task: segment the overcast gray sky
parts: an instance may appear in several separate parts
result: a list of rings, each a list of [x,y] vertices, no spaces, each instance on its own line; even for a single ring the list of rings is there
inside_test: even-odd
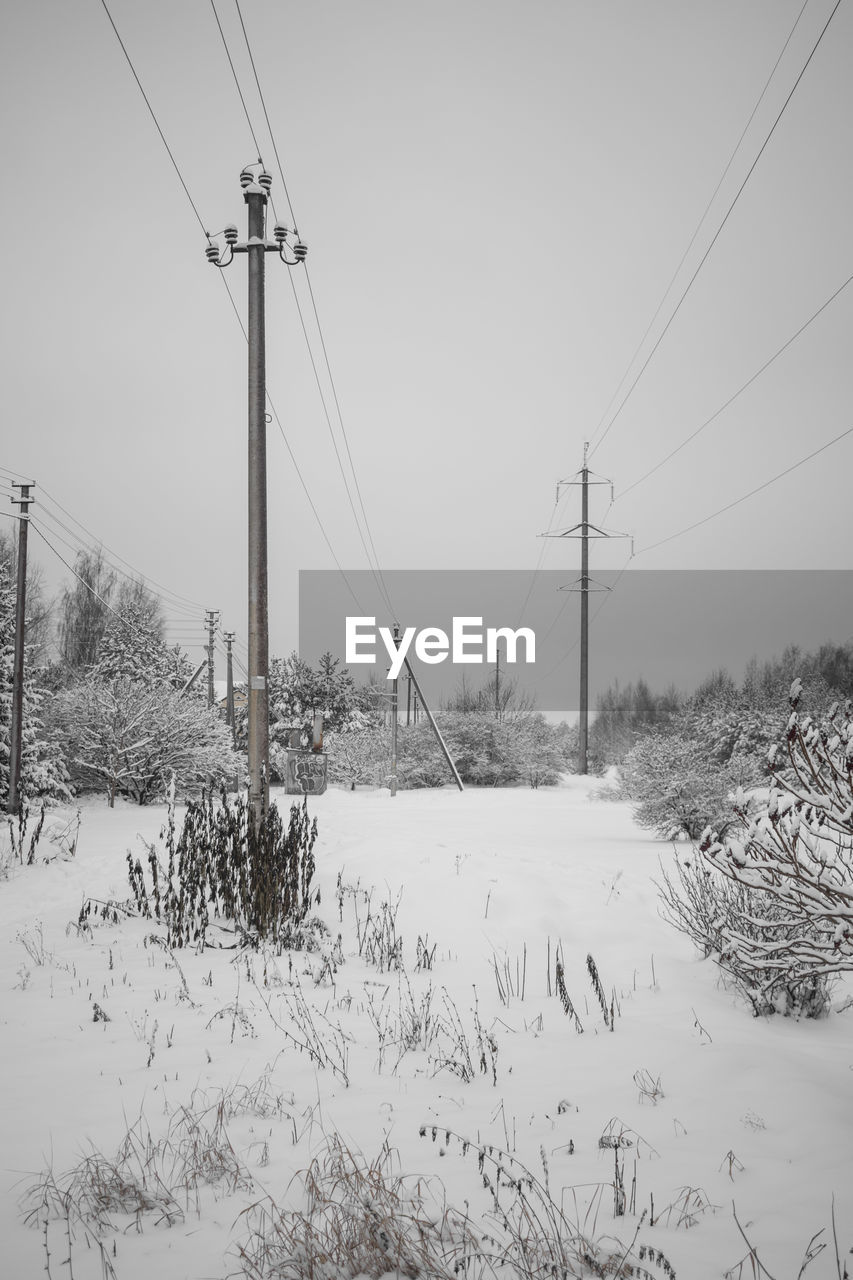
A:
[[[633,532],[638,553],[735,499],[850,427],[852,285],[776,363],[672,461],[622,499],[619,495],[725,402],[850,275],[853,202],[849,137],[853,11],[842,3],[685,302],[609,432],[606,410],[802,7],[802,0],[435,0],[431,3],[323,0],[306,5],[240,0],[300,231],[372,536],[383,568],[534,568],[553,510],[554,484],[580,467],[584,439],[601,439],[591,464],[617,486],[608,525]],[[2,291],[3,468],[30,476],[117,555],[181,597],[214,608],[245,642],[245,346],[218,272],[204,261],[205,241],[98,0],[3,6],[0,146],[6,194]],[[107,1],[207,230],[245,221],[238,172],[257,156],[208,0]],[[848,568],[851,436],[726,515],[635,559],[636,568]],[[268,256],[268,386],[328,536],[344,568],[367,567],[322,410],[286,269]],[[283,654],[296,644],[297,571],[334,566],[274,424],[269,430],[271,648]],[[810,0],[634,373],[638,370],[725,214],[833,8],[834,0]],[[216,0],[282,217],[287,209],[233,0]],[[302,276],[291,276],[304,308],[340,452],[346,458]],[[576,567],[577,543],[549,543],[545,568]],[[74,539],[50,520],[51,505],[35,517],[68,560]],[[621,568],[629,548],[624,541],[595,549],[594,564]],[[245,310],[245,259],[226,273],[240,309]],[[31,548],[55,584],[64,572],[36,537]],[[594,490],[593,517],[604,517],[610,491]],[[568,501],[556,528],[579,518]],[[177,638],[184,612],[167,607]]]

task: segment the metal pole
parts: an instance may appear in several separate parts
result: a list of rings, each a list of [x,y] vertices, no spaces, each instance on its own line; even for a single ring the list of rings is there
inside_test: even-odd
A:
[[[580,587],[581,597],[580,676],[579,701],[579,771],[582,776],[588,773],[588,673],[589,607],[589,531],[587,445],[584,445],[584,462],[582,470],[582,501],[581,536],[582,557]]]
[[[265,339],[264,291],[265,250],[264,246],[266,193],[259,184],[253,183],[243,191],[248,210],[248,585],[248,648],[249,654],[248,729],[249,800],[257,826],[265,815],[268,805],[269,744],[268,667],[268,583],[267,538]]]
[[[10,736],[9,789],[7,803],[7,813],[18,814],[20,807],[24,685],[24,647],[26,587],[27,544],[29,519],[30,491],[32,485],[12,483],[21,489],[21,499],[12,499],[20,508],[17,573],[17,586],[13,672],[13,683]]]
[[[234,636],[234,632],[226,632],[224,636],[226,647],[227,662],[226,675],[227,682],[226,689],[226,722],[232,731],[232,744],[236,749],[236,732],[234,706],[233,664],[232,647]]]
[[[398,739],[398,680],[396,676],[392,682],[391,715],[391,725],[392,747],[390,794],[395,797],[397,790],[397,761]],[[395,647],[399,648],[400,630],[399,625],[395,623],[393,629],[393,635]]]

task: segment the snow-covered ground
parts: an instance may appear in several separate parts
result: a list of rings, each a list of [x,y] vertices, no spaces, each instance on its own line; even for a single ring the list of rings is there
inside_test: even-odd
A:
[[[810,1239],[827,1246],[807,1268],[808,1280],[838,1276],[832,1207],[842,1268],[853,1243],[853,1010],[818,1021],[756,1020],[684,938],[659,919],[654,877],[672,851],[636,828],[626,806],[593,798],[591,783],[577,780],[555,789],[409,792],[332,791],[310,802],[318,820],[317,871],[328,952],[340,931],[344,961],[333,975],[318,954],[284,955],[275,963],[233,949],[177,952],[180,971],[140,918],[80,931],[74,926],[84,896],[127,898],[125,852],[158,835],[165,811],[86,802],[76,858],[14,869],[0,885],[0,1184],[0,1275],[17,1280],[46,1274],[83,1280],[115,1273],[119,1280],[200,1280],[241,1273],[236,1250],[247,1234],[246,1206],[270,1197],[281,1207],[305,1207],[299,1174],[333,1135],[371,1162],[388,1142],[395,1172],[439,1179],[449,1202],[478,1222],[491,1205],[474,1155],[454,1136],[506,1149],[544,1181],[544,1150],[551,1196],[593,1238],[612,1236],[629,1245],[646,1210],[638,1239],[662,1251],[680,1278],[758,1275],[739,1225],[774,1280],[796,1280]],[[98,1249],[78,1228],[70,1253],[63,1220],[24,1226],[19,1202],[48,1168],[61,1177],[95,1150],[112,1159],[128,1133],[155,1144],[171,1130],[173,1157],[187,1131],[186,1106],[199,1116],[225,1092],[228,1136],[243,1172],[184,1196],[182,1217],[167,1227],[156,1209],[129,1217],[114,1213]],[[342,922],[335,890],[339,871],[346,885],[373,891],[372,908],[395,903],[406,973],[381,971],[358,956],[356,910],[364,927],[365,896],[345,893]],[[275,1023],[301,1034],[289,1017],[297,978],[336,1071],[298,1051]],[[430,1048],[399,1049],[401,1009],[422,1008],[430,990],[434,1035]],[[450,1031],[454,1007],[468,1041],[474,1078],[468,1081],[440,1061],[455,1052]],[[562,944],[566,988],[584,1030],[580,1035],[553,988],[556,945]],[[617,1016],[608,1030],[586,968],[590,953]],[[613,1180],[617,1159],[623,1172],[628,1212],[615,1218]],[[474,1013],[494,1039],[481,1072]],[[432,969],[418,968],[418,940],[433,957]]]

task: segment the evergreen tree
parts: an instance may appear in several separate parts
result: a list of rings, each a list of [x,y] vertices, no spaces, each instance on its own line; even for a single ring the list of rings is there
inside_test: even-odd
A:
[[[24,695],[22,714],[21,789],[23,796],[28,798],[71,799],[68,776],[59,747],[46,735],[41,717],[43,697],[31,672],[31,653],[25,652]],[[14,664],[14,648],[16,593],[16,575],[11,561],[0,554],[0,804],[5,809],[8,804]]]

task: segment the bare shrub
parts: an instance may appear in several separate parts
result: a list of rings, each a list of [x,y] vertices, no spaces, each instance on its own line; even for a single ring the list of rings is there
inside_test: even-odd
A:
[[[758,889],[721,874],[696,855],[680,857],[677,852],[674,859],[674,876],[661,867],[661,878],[657,883],[662,917],[691,940],[705,958],[711,957],[734,986],[749,1002],[756,1016],[774,1012],[817,1016],[825,1012],[829,1003],[829,987],[825,976],[814,975],[798,979],[747,956],[744,947],[732,945],[731,933],[760,942],[772,928],[778,941],[795,939],[799,928],[778,903]]]
[[[450,1280],[456,1274],[454,1261],[476,1250],[477,1242],[465,1215],[448,1208],[427,1178],[405,1178],[392,1172],[393,1155],[386,1145],[371,1163],[349,1150],[336,1135],[301,1176],[307,1207],[285,1211],[270,1200],[259,1202],[243,1213],[249,1233],[238,1254],[244,1274],[252,1280],[308,1280],[315,1277],[364,1276],[377,1280],[391,1271],[410,1280],[427,1275],[438,1280]]]
[[[203,1186],[216,1186],[230,1193],[253,1185],[232,1147],[224,1127],[224,1115],[219,1110],[210,1125],[188,1108],[183,1107],[172,1117],[167,1134],[156,1141],[142,1117],[130,1127],[112,1159],[94,1149],[83,1157],[75,1167],[58,1177],[51,1168],[42,1173],[24,1194],[22,1208],[26,1224],[39,1227],[52,1218],[66,1220],[72,1236],[76,1228],[92,1229],[97,1235],[117,1228],[117,1219],[131,1217],[140,1229],[143,1218],[150,1215],[155,1225],[172,1226],[183,1220],[192,1200]]]

